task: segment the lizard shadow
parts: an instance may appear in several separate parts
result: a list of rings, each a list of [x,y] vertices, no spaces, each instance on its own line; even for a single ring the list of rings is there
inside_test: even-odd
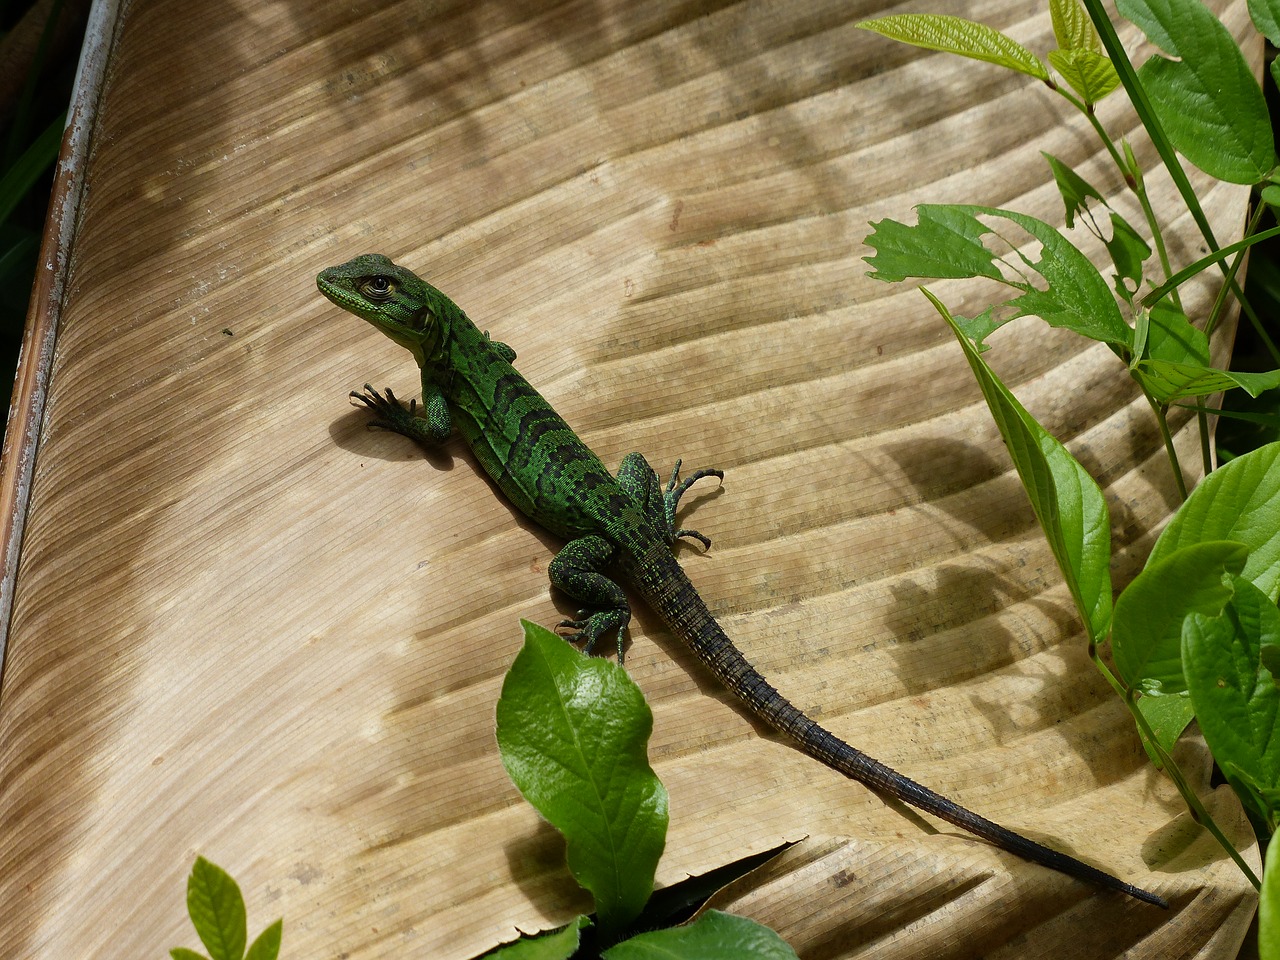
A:
[[[465,459],[465,445],[456,435],[432,450],[425,448],[407,438],[371,425],[372,414],[366,409],[355,407],[353,402],[352,410],[330,422],[329,433],[336,446],[362,458],[391,462],[424,458],[435,468],[441,470],[452,470],[460,458]]]

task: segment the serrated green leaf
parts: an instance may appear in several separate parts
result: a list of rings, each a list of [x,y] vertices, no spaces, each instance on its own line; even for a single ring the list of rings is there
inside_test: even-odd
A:
[[[666,791],[649,765],[645,750],[652,727],[652,715],[639,689],[622,667],[608,660],[583,656],[562,638],[534,624],[523,622],[526,641],[505,679],[497,710],[497,737],[506,771],[528,801],[566,837],[568,867],[580,884],[594,895],[600,927],[607,939],[639,914],[650,894],[657,862],[663,849],[668,819]]]
[[[1280,843],[1273,842],[1268,845],[1263,875],[1258,917],[1258,946],[1259,960],[1280,960]]]
[[[982,353],[990,349],[990,345],[985,343],[985,338],[1004,324],[994,318],[993,313],[994,308],[989,308],[974,318],[968,318],[957,315],[953,317],[958,327],[972,342],[977,352]]]
[[[1217,615],[1231,598],[1232,589],[1227,578],[1244,569],[1249,547],[1234,541],[1209,541],[1187,546],[1157,560],[1153,558],[1117,599],[1112,626],[1112,648],[1117,671],[1128,687],[1153,695],[1180,693],[1186,689],[1181,660],[1183,622],[1190,613]]]
[[[1248,373],[1220,370],[1189,363],[1179,363],[1161,360],[1142,360],[1133,365],[1133,374],[1159,403],[1170,403],[1180,399],[1203,396],[1238,387],[1243,389],[1251,396],[1256,397],[1262,392],[1280,386],[1280,370],[1263,373]]]
[[[1255,27],[1261,33],[1274,45],[1280,45],[1280,0],[1248,0],[1248,8]]]
[[[243,960],[246,941],[246,914],[244,902],[238,884],[223,870],[200,855],[195,862],[188,880],[187,897],[188,912],[198,935],[212,960]]]
[[[1196,166],[1215,177],[1235,183],[1250,184],[1261,181],[1276,164],[1271,126],[1263,94],[1230,32],[1197,0],[1116,0],[1120,13],[1143,29],[1152,42],[1178,60],[1153,55],[1138,71],[1138,76],[1173,147]]]
[[[527,937],[496,948],[483,955],[485,960],[570,960],[580,947],[581,931],[591,925],[590,917],[579,915],[566,926],[558,930],[532,937]]]
[[[283,924],[282,919],[279,919],[263,930],[251,945],[245,955],[244,960],[276,960],[281,946]]]
[[[917,47],[952,53],[1005,67],[1044,81],[1049,79],[1047,68],[1035,54],[1007,36],[983,24],[954,16],[933,14],[899,14],[860,21],[856,26]]]
[[[1087,337],[1130,348],[1133,332],[1124,320],[1104,278],[1086,256],[1050,225],[1026,215],[989,206],[950,205],[922,205],[917,208],[918,225],[912,228],[893,221],[881,221],[866,242],[878,251],[866,260],[876,269],[870,276],[896,282],[908,278],[961,278],[979,276],[999,279],[1023,293],[1003,304],[1016,317],[1036,315],[1051,325],[1065,327]],[[1017,252],[1020,261],[1047,281],[1047,289],[1040,289],[1027,282],[1005,278],[995,265],[993,254],[982,245],[981,237],[994,231],[976,218],[981,215],[1016,223],[1041,244],[1039,261]]]
[[[865,241],[878,252],[864,260],[874,268],[870,278],[899,283],[908,277],[965,279],[979,276],[1000,280],[1001,273],[994,263],[994,255],[983,244],[981,238],[991,230],[966,210],[952,205],[924,205],[916,206],[917,223],[914,227],[888,219],[872,223],[873,232]]]
[[[685,925],[641,934],[604,951],[602,960],[720,960],[796,960],[797,954],[776,932],[750,919],[709,909],[694,921]]]
[[[1057,45],[1064,50],[1088,50],[1098,52],[1102,51],[1101,41],[1086,12],[1079,0],[1050,0],[1050,11]]]
[[[1177,694],[1154,696],[1143,696],[1137,700],[1137,706],[1155,735],[1155,739],[1167,755],[1195,715],[1189,694],[1185,692]],[[1147,746],[1148,754],[1154,762],[1158,762],[1158,755]],[[1146,748],[1145,735],[1139,726],[1139,733],[1143,738]]]
[[[1119,213],[1111,212],[1112,233],[1105,243],[1116,270],[1115,285],[1116,293],[1130,302],[1141,283],[1143,263],[1151,256],[1152,250],[1141,235]]]
[[[1241,573],[1275,601],[1280,588],[1280,443],[1271,443],[1238,457],[1210,474],[1198,484],[1159,537],[1147,561],[1148,567],[1189,545],[1211,541],[1229,540],[1244,543],[1251,553]]]
[[[1189,615],[1183,628],[1182,649],[1185,677],[1202,733],[1215,759],[1235,785],[1245,781],[1237,792],[1266,822],[1274,822],[1276,812],[1269,802],[1280,785],[1280,693],[1269,670],[1260,662],[1261,647],[1280,645],[1280,612],[1273,601],[1247,580],[1236,577],[1234,597],[1218,616]]]
[[[1091,639],[1100,641],[1111,618],[1110,541],[1109,513],[1100,489],[1076,459],[1030,415],[1001,382],[964,335],[945,306],[926,289],[922,289],[959,340],[1015,466]]]
[[[180,947],[170,949],[171,960],[209,960],[204,955],[190,949]]]
[[[1088,105],[1095,104],[1113,92],[1119,85],[1119,77],[1113,65],[1105,55],[1091,50],[1060,50],[1049,52],[1048,58],[1051,65]]]
[[[1132,330],[1124,320],[1109,287],[1101,274],[1085,255],[1052,226],[1033,217],[1011,211],[979,206],[963,206],[969,212],[1004,219],[1015,223],[1041,243],[1041,257],[1037,262],[1019,253],[1023,263],[1047,280],[1046,290],[1026,286],[1024,295],[1007,302],[1017,316],[1031,315],[1039,317],[1052,326],[1064,327],[1088,338],[1128,348],[1132,346]]]
[[[1068,229],[1074,228],[1076,214],[1088,209],[1088,199],[1094,199],[1105,205],[1105,200],[1099,191],[1077,174],[1064,163],[1052,155],[1042,151],[1042,155],[1049,164],[1065,206],[1065,223]]]

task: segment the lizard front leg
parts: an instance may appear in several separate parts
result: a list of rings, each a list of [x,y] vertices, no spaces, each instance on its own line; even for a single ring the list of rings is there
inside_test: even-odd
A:
[[[558,626],[576,630],[565,638],[573,643],[582,642],[583,653],[589,653],[602,636],[616,631],[619,664],[623,661],[624,630],[631,617],[629,604],[621,586],[601,572],[612,559],[615,549],[607,539],[598,535],[589,535],[571,541],[560,550],[550,563],[548,573],[552,584],[587,608],[579,613],[579,619],[562,621]]]
[[[407,410],[388,387],[382,394],[369,384],[365,384],[364,393],[350,392],[353,401],[358,401],[374,413],[377,417],[368,423],[368,427],[383,429],[405,436],[427,448],[434,447],[448,438],[452,428],[451,420],[446,400],[436,387],[429,390],[424,386],[424,416],[417,415],[417,401],[412,399]]]

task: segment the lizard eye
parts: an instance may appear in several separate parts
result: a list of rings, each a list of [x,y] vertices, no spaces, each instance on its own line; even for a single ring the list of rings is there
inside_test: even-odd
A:
[[[394,295],[395,287],[391,280],[385,276],[375,275],[361,284],[361,292],[369,299],[380,302],[388,300]]]

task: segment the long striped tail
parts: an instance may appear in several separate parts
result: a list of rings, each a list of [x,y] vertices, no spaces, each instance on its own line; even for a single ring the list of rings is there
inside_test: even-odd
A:
[[[624,572],[649,604],[723,684],[745,702],[751,712],[796,742],[803,750],[831,768],[883,794],[891,796],[954,825],[1005,850],[1068,875],[1167,909],[1169,905],[1163,898],[1023,836],[969,810],[884,765],[834,735],[789,702],[753,668],[720,627],[666,545],[659,542],[642,557],[623,557]]]

